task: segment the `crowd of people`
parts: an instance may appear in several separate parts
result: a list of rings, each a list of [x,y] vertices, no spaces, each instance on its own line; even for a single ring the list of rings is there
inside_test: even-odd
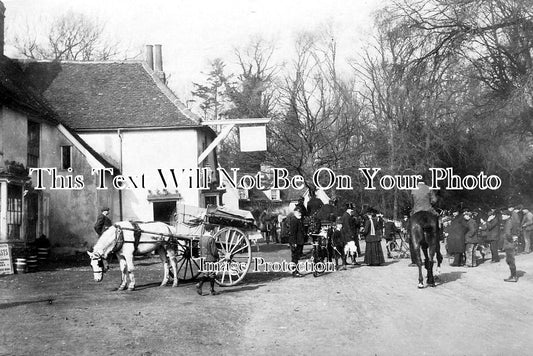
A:
[[[458,266],[475,267],[485,260],[486,255],[490,253],[491,263],[500,263],[499,251],[504,251],[506,255],[506,261],[510,269],[510,277],[504,280],[512,283],[518,281],[515,263],[515,255],[516,251],[527,254],[531,252],[531,238],[533,234],[533,213],[527,208],[519,205],[512,207],[497,209],[491,209],[486,212],[478,209],[473,211],[469,209],[456,210],[445,216],[443,224],[443,228],[446,244],[446,251],[453,259],[451,266]]]
[[[500,262],[500,252],[505,252],[511,275],[504,281],[513,282],[518,281],[515,262],[515,253],[530,253],[533,234],[533,213],[527,208],[520,205],[501,209],[491,209],[485,212],[481,210],[464,209],[441,213],[439,218],[432,206],[434,196],[422,182],[418,190],[414,190],[412,215],[418,211],[431,211],[438,220],[440,240],[444,242],[446,252],[453,260],[450,266],[477,267],[489,255],[492,263]],[[380,212],[368,206],[357,211],[352,203],[346,204],[343,211],[339,211],[334,200],[325,205],[312,194],[306,206],[303,199],[299,200],[292,213],[288,215],[286,221],[280,223],[281,228],[280,233],[276,233],[276,242],[284,242],[290,245],[292,262],[297,263],[302,255],[303,247],[307,240],[309,230],[313,225],[313,219],[329,223],[328,238],[329,244],[337,265],[338,259],[342,260],[344,269],[347,263],[344,247],[351,242],[355,247],[357,256],[364,256],[363,263],[370,266],[377,266],[386,263],[381,240],[391,240],[402,231],[408,243],[409,218],[406,214],[400,222],[384,218]],[[415,257],[411,247],[411,266],[416,265]],[[366,247],[363,254],[361,250],[360,242],[364,238]],[[387,257],[391,258],[391,252],[387,244]],[[294,277],[301,277],[299,273],[295,272]],[[284,231],[284,223],[288,226]],[[359,264],[354,259],[353,264]]]
[[[334,200],[325,205],[311,193],[311,197],[306,206],[300,198],[292,213],[288,215],[282,223],[279,235],[282,242],[286,241],[291,249],[291,261],[296,264],[302,256],[303,248],[310,232],[318,233],[321,225],[327,224],[329,228],[327,231],[329,255],[330,262],[334,258],[337,264],[339,259],[343,261],[343,268],[345,269],[347,262],[345,246],[350,243],[355,247],[354,256],[364,256],[363,263],[370,266],[378,266],[385,263],[385,257],[381,243],[383,238],[387,239],[400,231],[392,220],[384,219],[383,214],[369,206],[364,206],[359,212],[352,203],[347,203],[343,210],[339,211]],[[366,248],[363,255],[360,245],[362,238],[366,243]],[[301,277],[300,272],[296,271],[292,274],[296,277]],[[353,258],[352,263],[359,266],[359,263]],[[388,258],[392,256],[387,249]]]

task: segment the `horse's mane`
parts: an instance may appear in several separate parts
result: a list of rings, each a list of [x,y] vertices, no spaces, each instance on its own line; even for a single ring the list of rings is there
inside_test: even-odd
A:
[[[115,241],[115,235],[116,227],[113,225],[104,231],[96,243],[93,248],[93,252],[98,252],[101,256],[106,257],[109,253],[113,249]]]

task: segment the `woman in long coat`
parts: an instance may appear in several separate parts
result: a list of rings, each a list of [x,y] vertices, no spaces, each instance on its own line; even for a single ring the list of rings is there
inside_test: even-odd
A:
[[[454,257],[454,260],[451,266],[460,266],[464,264],[463,256],[465,252],[465,234],[468,229],[466,225],[466,222],[462,214],[460,214],[451,221],[450,225],[446,228],[445,233],[447,233],[447,248],[448,254]]]
[[[364,263],[370,266],[377,266],[385,262],[383,251],[381,245],[382,233],[382,229],[378,229],[378,219],[374,216],[370,210],[367,214],[367,218],[365,219],[364,226],[363,236],[365,236],[366,247],[365,254]]]

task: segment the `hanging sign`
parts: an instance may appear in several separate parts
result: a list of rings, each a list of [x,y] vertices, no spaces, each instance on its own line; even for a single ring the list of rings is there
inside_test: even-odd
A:
[[[246,127],[242,126],[244,127],[239,127],[239,131],[240,147],[241,152],[263,151],[267,151],[266,136],[266,126],[250,126]]]

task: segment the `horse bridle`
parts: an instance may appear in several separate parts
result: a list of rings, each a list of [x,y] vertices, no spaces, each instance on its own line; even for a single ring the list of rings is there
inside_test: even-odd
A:
[[[93,273],[97,273],[102,274],[102,276],[106,273],[109,268],[109,267],[106,269],[103,262],[103,256],[102,256],[98,254],[97,257],[91,258],[91,260],[97,260],[97,266],[100,267],[100,270],[96,271],[93,268]]]
[[[118,225],[114,225],[115,229],[115,244],[111,252],[109,253],[113,253],[115,252],[119,249],[123,242],[123,232],[120,226]],[[98,254],[95,253],[96,257],[90,259],[93,260],[97,260],[98,262],[97,266],[100,267],[100,271],[94,271],[94,269],[93,268],[93,273],[97,273],[102,274],[102,276],[106,273],[109,268],[109,266],[106,267],[103,262],[104,258],[102,255]]]

